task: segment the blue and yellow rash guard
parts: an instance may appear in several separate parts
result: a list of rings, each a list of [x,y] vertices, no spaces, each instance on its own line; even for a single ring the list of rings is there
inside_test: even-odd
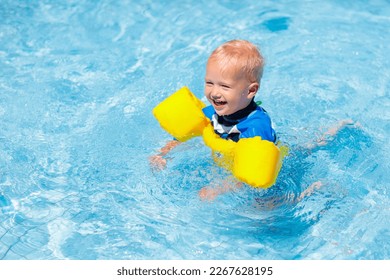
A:
[[[275,132],[272,126],[270,117],[264,109],[256,104],[253,99],[252,102],[245,108],[230,115],[220,116],[216,113],[212,105],[206,107],[202,109],[207,118],[210,119],[215,131],[221,138],[230,139],[236,142],[242,138],[251,138],[259,135],[263,140],[267,140],[275,143],[277,141]]]

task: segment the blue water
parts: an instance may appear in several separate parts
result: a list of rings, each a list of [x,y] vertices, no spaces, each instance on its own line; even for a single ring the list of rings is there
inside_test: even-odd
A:
[[[2,0],[0,4],[0,259],[390,259],[389,133],[390,129],[390,2],[385,0],[368,1],[356,0],[300,1],[296,0],[266,1],[27,1]],[[171,137],[161,129],[151,113],[153,107],[170,94],[186,84],[201,99],[206,59],[211,51],[221,43],[234,38],[248,39],[258,45],[267,61],[259,98],[271,116],[279,137],[292,148],[275,186],[267,190],[256,190],[249,187],[220,196],[213,202],[200,201],[198,191],[204,186],[221,182],[228,174],[213,164],[209,151],[199,139],[193,139],[174,150],[165,170],[153,173],[147,161]],[[317,138],[341,119],[352,119],[361,125],[346,127],[324,147],[308,152],[301,148]],[[321,181],[323,186],[301,200],[296,199],[315,181]]]

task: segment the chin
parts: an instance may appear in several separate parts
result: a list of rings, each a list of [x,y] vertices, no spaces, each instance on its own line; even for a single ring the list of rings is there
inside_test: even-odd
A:
[[[219,108],[213,105],[213,107],[218,116],[224,116],[232,114],[235,112],[232,108],[225,105],[225,107],[223,108]]]
[[[232,114],[233,113],[230,113],[226,111],[219,111],[215,110],[217,114],[217,115],[222,116],[224,116]]]

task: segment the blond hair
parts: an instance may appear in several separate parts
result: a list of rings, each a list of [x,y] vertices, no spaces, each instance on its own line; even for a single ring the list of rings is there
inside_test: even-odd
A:
[[[233,66],[238,68],[246,77],[250,82],[256,82],[260,83],[263,72],[264,63],[264,59],[261,54],[258,48],[254,45],[248,41],[244,40],[232,40],[227,42],[226,42],[215,49],[211,54],[208,61],[214,60],[218,63],[220,67],[222,72],[227,71],[229,67]]]

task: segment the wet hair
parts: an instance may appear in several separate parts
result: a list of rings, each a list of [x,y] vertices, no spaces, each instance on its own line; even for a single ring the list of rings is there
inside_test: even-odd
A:
[[[245,76],[249,82],[256,82],[260,83],[263,72],[264,63],[264,59],[261,54],[258,48],[254,45],[248,41],[244,40],[233,40],[224,43],[215,49],[211,54],[208,61],[212,60],[216,61],[219,65],[222,72],[229,70],[229,67],[233,66],[238,68]]]

